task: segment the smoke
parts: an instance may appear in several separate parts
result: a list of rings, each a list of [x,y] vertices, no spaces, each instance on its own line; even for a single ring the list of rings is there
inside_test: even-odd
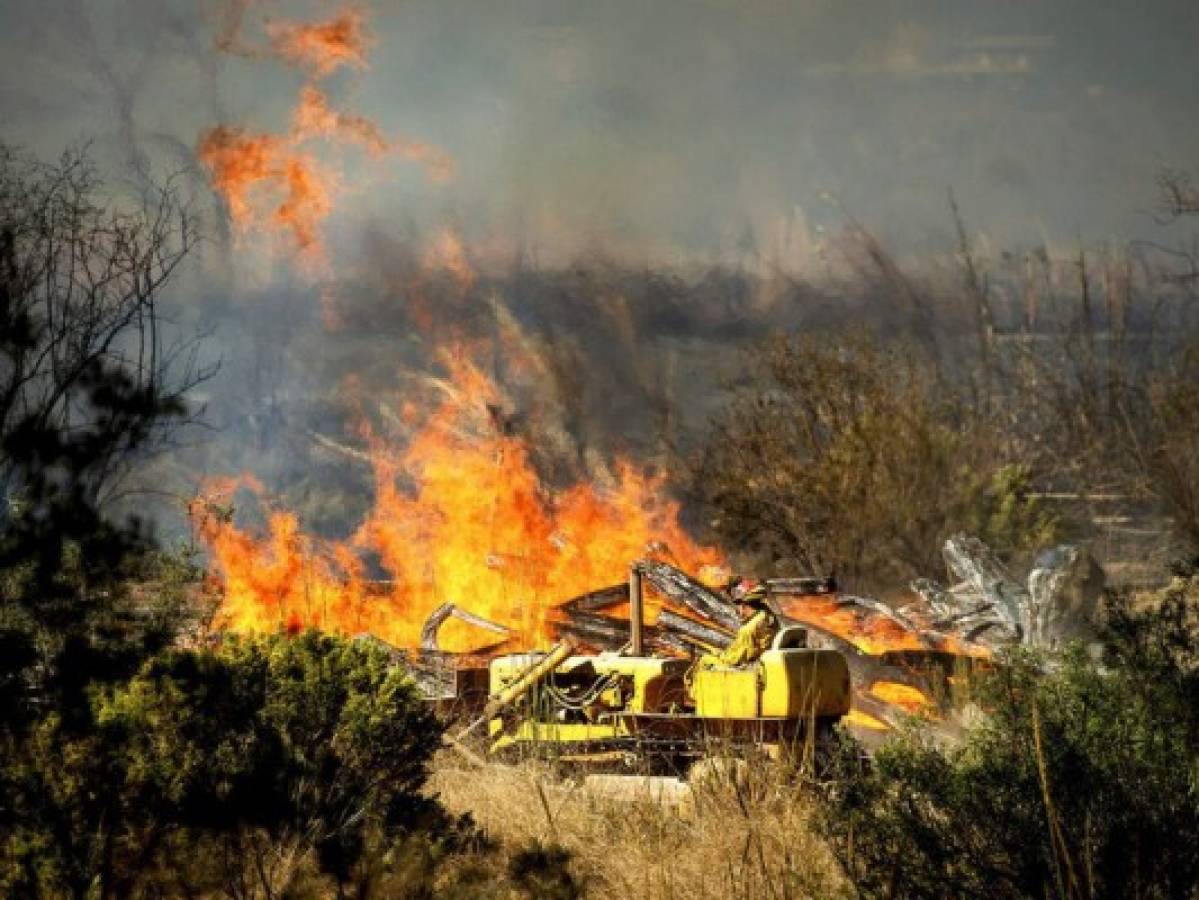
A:
[[[119,173],[186,169],[198,177],[217,237],[189,280],[176,286],[179,325],[209,330],[226,367],[207,391],[214,432],[171,462],[171,483],[248,469],[302,510],[307,523],[332,534],[361,517],[372,476],[347,450],[362,450],[359,425],[403,422],[405,407],[427,403],[440,347],[472,347],[504,390],[503,426],[526,437],[548,486],[609,478],[612,455],[620,452],[685,479],[685,463],[743,364],[742,352],[773,331],[863,329],[910,336],[935,310],[939,329],[964,329],[965,315],[954,303],[945,186],[953,183],[967,212],[1016,257],[991,283],[1020,306],[1025,250],[1064,239],[1133,232],[1152,181],[1146,146],[1174,155],[1196,145],[1193,117],[1167,122],[1132,102],[1151,86],[1182,109],[1198,83],[1164,61],[1190,49],[1149,28],[1150,15],[1077,16],[1067,1],[951,18],[924,2],[903,11],[822,3],[614,3],[576,7],[540,0],[314,7],[294,0],[217,2],[118,0],[53,8],[20,0],[7,6],[4,104],[13,134],[51,155],[70,139],[97,134]],[[880,238],[844,227],[848,207]],[[882,246],[897,248],[904,266],[883,264]],[[1160,0],[1164,19],[1189,9]]]
[[[367,119],[421,163],[428,147],[438,147],[456,162],[453,184],[423,184],[421,171],[350,158],[340,200],[324,226],[352,240],[362,217],[403,216],[427,229],[452,219],[472,245],[503,239],[557,265],[602,244],[610,256],[657,263],[732,254],[752,243],[765,253],[793,221],[805,223],[787,243],[789,263],[808,264],[820,233],[840,226],[836,197],[902,252],[936,250],[945,235],[943,192],[951,184],[1001,246],[1024,241],[1030,228],[1044,228],[1052,241],[1147,233],[1153,225],[1141,216],[1158,161],[1190,166],[1199,126],[1182,112],[1199,100],[1187,37],[1196,10],[1182,0],[1153,0],[1150,10],[1095,10],[1071,0],[954,12],[925,0],[901,8],[871,3],[849,12],[829,2],[662,2],[649,7],[627,0],[583,7],[539,0],[500,5],[471,0],[359,5],[349,9],[297,0],[108,0],[53,5],[12,0],[2,10],[1,96],[9,138],[51,155],[72,139],[100,136],[119,144],[121,164],[177,165],[203,129],[220,124],[283,136],[301,85],[316,75],[333,80],[322,90],[331,108]]]

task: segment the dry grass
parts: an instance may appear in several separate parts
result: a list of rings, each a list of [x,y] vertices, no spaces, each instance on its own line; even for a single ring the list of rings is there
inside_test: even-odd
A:
[[[790,898],[851,896],[850,890],[828,848],[811,830],[811,800],[770,765],[750,769],[742,780],[720,779],[697,786],[683,805],[660,803],[649,798],[617,800],[595,794],[578,781],[555,777],[546,767],[532,763],[471,769],[449,755],[440,761],[429,787],[454,813],[470,813],[488,835],[510,849],[534,840],[561,844],[573,853],[572,869],[590,898],[674,898]]]

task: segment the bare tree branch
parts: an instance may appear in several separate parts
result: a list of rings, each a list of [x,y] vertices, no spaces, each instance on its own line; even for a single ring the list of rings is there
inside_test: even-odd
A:
[[[198,338],[180,337],[164,324],[159,308],[162,291],[200,240],[196,214],[178,193],[176,178],[148,186],[134,204],[106,193],[86,147],[69,150],[54,164],[42,164],[0,143],[0,331],[0,436],[6,443],[0,459],[0,493],[7,497],[20,488],[18,430],[41,434],[53,432],[79,439],[92,429],[105,428],[108,440],[94,443],[95,456],[87,468],[86,494],[98,502],[137,459],[168,442],[172,433],[195,418],[186,401],[187,393],[214,374],[216,366],[200,363]],[[117,375],[129,397],[142,397],[165,415],[120,417],[97,394],[107,382],[100,374]]]

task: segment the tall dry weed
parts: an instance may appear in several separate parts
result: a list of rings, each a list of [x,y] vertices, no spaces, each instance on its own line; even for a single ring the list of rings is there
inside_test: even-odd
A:
[[[465,768],[448,756],[436,768],[429,787],[453,813],[469,813],[491,838],[510,848],[535,841],[559,843],[572,853],[572,866],[588,897],[656,900],[716,898],[827,898],[853,895],[830,851],[811,828],[812,799],[780,769],[768,763],[736,767],[734,777],[710,777],[687,791],[683,803],[655,799],[648,790],[620,799],[593,791],[580,779],[558,777],[546,767],[532,762],[510,767],[491,765],[481,769]]]

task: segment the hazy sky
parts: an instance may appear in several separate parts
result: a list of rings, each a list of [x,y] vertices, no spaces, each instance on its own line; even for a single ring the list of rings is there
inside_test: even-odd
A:
[[[448,184],[431,184],[416,165],[397,159],[370,162],[346,151],[345,192],[329,225],[333,240],[351,240],[361,222],[386,220],[419,227],[450,222],[474,239],[568,248],[594,243],[669,257],[746,243],[804,245],[843,220],[840,204],[905,250],[944,245],[950,232],[945,191],[952,186],[971,225],[1000,243],[1099,241],[1149,231],[1155,170],[1161,165],[1199,168],[1199,4],[1192,0],[892,0],[588,0],[377,0],[361,3],[376,37],[368,70],[338,73],[327,84],[338,105],[371,117],[386,133],[436,143],[456,159],[458,172]],[[274,60],[234,57],[214,50],[221,3],[210,0],[5,0],[0,5],[0,137],[47,155],[73,140],[91,138],[104,158],[122,164],[143,156],[162,169],[185,164],[202,130],[218,123],[282,129],[303,77]],[[246,11],[246,40],[261,37],[263,20],[328,17],[339,4],[259,0]]]

